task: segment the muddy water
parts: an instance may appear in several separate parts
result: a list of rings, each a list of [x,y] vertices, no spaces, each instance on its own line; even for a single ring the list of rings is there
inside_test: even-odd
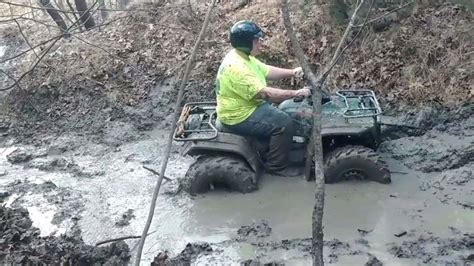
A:
[[[391,169],[402,169],[409,174],[393,174],[393,184],[388,186],[370,182],[350,182],[326,186],[326,198],[324,223],[326,240],[335,238],[353,245],[356,250],[371,253],[384,263],[413,265],[412,261],[395,258],[387,252],[386,244],[393,242],[400,242],[408,237],[399,238],[394,235],[404,231],[425,232],[436,232],[437,235],[447,237],[452,236],[450,225],[464,232],[474,232],[474,213],[469,210],[442,204],[431,194],[419,191],[420,178],[413,172],[408,172],[394,161],[390,165]],[[311,235],[311,217],[313,206],[313,184],[299,179],[294,179],[266,176],[258,192],[247,195],[216,193],[197,198],[192,209],[192,219],[185,230],[195,235],[204,234],[208,235],[227,234],[230,238],[242,224],[248,224],[261,219],[268,221],[273,230],[269,240],[279,241],[283,239],[304,238]],[[301,254],[288,254],[281,252],[272,255],[269,259],[278,261],[286,259],[301,259]],[[365,238],[371,248],[358,245],[353,241],[361,237],[358,229],[370,231]],[[243,257],[256,255],[243,248],[241,252]],[[367,261],[367,256],[361,256],[359,265]]]
[[[77,220],[85,242],[91,244],[107,239],[128,235],[140,235],[145,222],[151,197],[157,177],[142,168],[143,163],[158,170],[167,132],[157,130],[144,139],[115,148],[103,145],[84,142],[64,152],[56,152],[81,141],[71,136],[56,139],[51,147],[30,162],[22,164],[10,164],[6,156],[18,148],[10,145],[0,149],[0,183],[3,188],[15,180],[31,185],[31,189],[16,190],[9,203],[27,207],[35,226],[39,227],[42,235],[68,233],[72,228],[71,219]],[[257,259],[262,262],[283,261],[291,265],[307,265],[311,261],[307,249],[309,243],[305,238],[311,237],[311,219],[313,204],[313,184],[298,178],[287,178],[264,176],[257,192],[245,195],[220,191],[192,198],[182,193],[175,195],[165,194],[175,192],[176,186],[172,183],[165,183],[158,200],[154,218],[144,250],[143,265],[148,264],[159,251],[167,250],[172,254],[178,254],[188,242],[204,241],[211,243],[214,252],[200,255],[195,263],[238,263],[247,259]],[[464,233],[474,233],[474,212],[455,204],[441,202],[432,192],[419,190],[422,183],[438,175],[408,169],[401,161],[390,159],[388,154],[384,154],[389,160],[393,183],[387,186],[371,182],[348,182],[326,186],[324,229],[326,241],[337,239],[336,244],[324,247],[327,264],[364,264],[371,254],[387,265],[411,265],[423,262],[418,258],[398,258],[389,252],[388,246],[400,244],[404,241],[415,240],[422,234],[431,234],[443,238],[455,237],[452,228]],[[256,240],[239,240],[238,228],[264,219],[272,229],[269,235]],[[171,178],[183,176],[192,158],[184,158],[177,153],[180,147],[175,147],[166,175]],[[58,158],[63,158],[76,166],[72,168],[36,167]],[[48,191],[34,188],[51,181],[56,187]],[[302,239],[289,248],[285,248],[281,243],[285,240]],[[125,213],[132,213],[131,219],[123,226],[119,223]],[[467,201],[472,199],[472,193],[467,193],[456,198]],[[135,254],[137,240],[128,240],[128,244]],[[458,261],[461,253],[445,259]],[[399,238],[394,235],[408,232]]]

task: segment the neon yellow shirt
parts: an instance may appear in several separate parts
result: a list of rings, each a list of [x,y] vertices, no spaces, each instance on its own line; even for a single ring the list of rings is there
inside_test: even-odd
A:
[[[268,66],[252,56],[248,56],[240,51],[233,49],[225,56],[219,68],[216,80],[217,110],[217,116],[222,123],[229,125],[235,125],[244,121],[254,112],[257,107],[264,103],[265,101],[256,97],[259,92],[267,86],[266,78],[270,70]]]

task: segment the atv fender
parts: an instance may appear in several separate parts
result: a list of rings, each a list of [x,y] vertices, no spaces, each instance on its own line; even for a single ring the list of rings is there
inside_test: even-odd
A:
[[[195,156],[199,155],[217,153],[227,153],[236,154],[242,157],[249,165],[254,172],[259,176],[263,168],[263,165],[256,150],[245,137],[229,133],[219,132],[216,138],[211,140],[199,140],[189,141],[183,151],[184,156],[185,155]]]

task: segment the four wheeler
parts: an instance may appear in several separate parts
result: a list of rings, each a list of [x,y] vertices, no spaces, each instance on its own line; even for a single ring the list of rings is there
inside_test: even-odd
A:
[[[259,178],[263,171],[264,155],[268,146],[267,141],[221,131],[217,119],[215,102],[195,102],[186,104],[183,108],[174,137],[175,141],[186,142],[183,154],[198,157],[185,174],[186,188],[190,194],[204,193],[217,186],[223,186],[231,190],[247,193],[257,189]],[[333,183],[350,179],[362,179],[374,181],[386,184],[391,182],[390,172],[387,165],[375,151],[380,143],[381,137],[381,126],[379,119],[381,109],[373,90],[339,90],[335,94],[323,99],[322,112],[322,125],[321,132],[322,138],[325,179],[326,183]],[[295,133],[289,158],[291,166],[301,166],[305,164],[307,147],[312,130],[312,103],[311,98],[297,100],[293,99],[287,100],[278,105],[279,109],[287,113],[294,121]]]

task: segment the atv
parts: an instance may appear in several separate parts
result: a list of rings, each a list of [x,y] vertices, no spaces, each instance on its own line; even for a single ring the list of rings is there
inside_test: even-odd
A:
[[[216,102],[193,102],[184,105],[174,136],[174,141],[185,142],[183,154],[197,157],[195,161],[189,168],[185,176],[185,187],[190,194],[207,193],[211,188],[222,186],[228,189],[245,193],[258,189],[258,181],[263,171],[266,152],[268,148],[268,141],[222,131],[216,113]],[[323,98],[321,134],[323,146],[323,153],[325,180],[327,184],[352,179],[368,180],[386,184],[391,182],[391,177],[387,165],[375,151],[381,142],[381,126],[379,118],[382,112],[374,92],[370,90],[339,90],[334,94]],[[312,118],[313,108],[311,98],[285,100],[277,106],[293,119],[295,131],[289,158],[289,166],[302,166],[306,162],[307,148],[312,130]]]

